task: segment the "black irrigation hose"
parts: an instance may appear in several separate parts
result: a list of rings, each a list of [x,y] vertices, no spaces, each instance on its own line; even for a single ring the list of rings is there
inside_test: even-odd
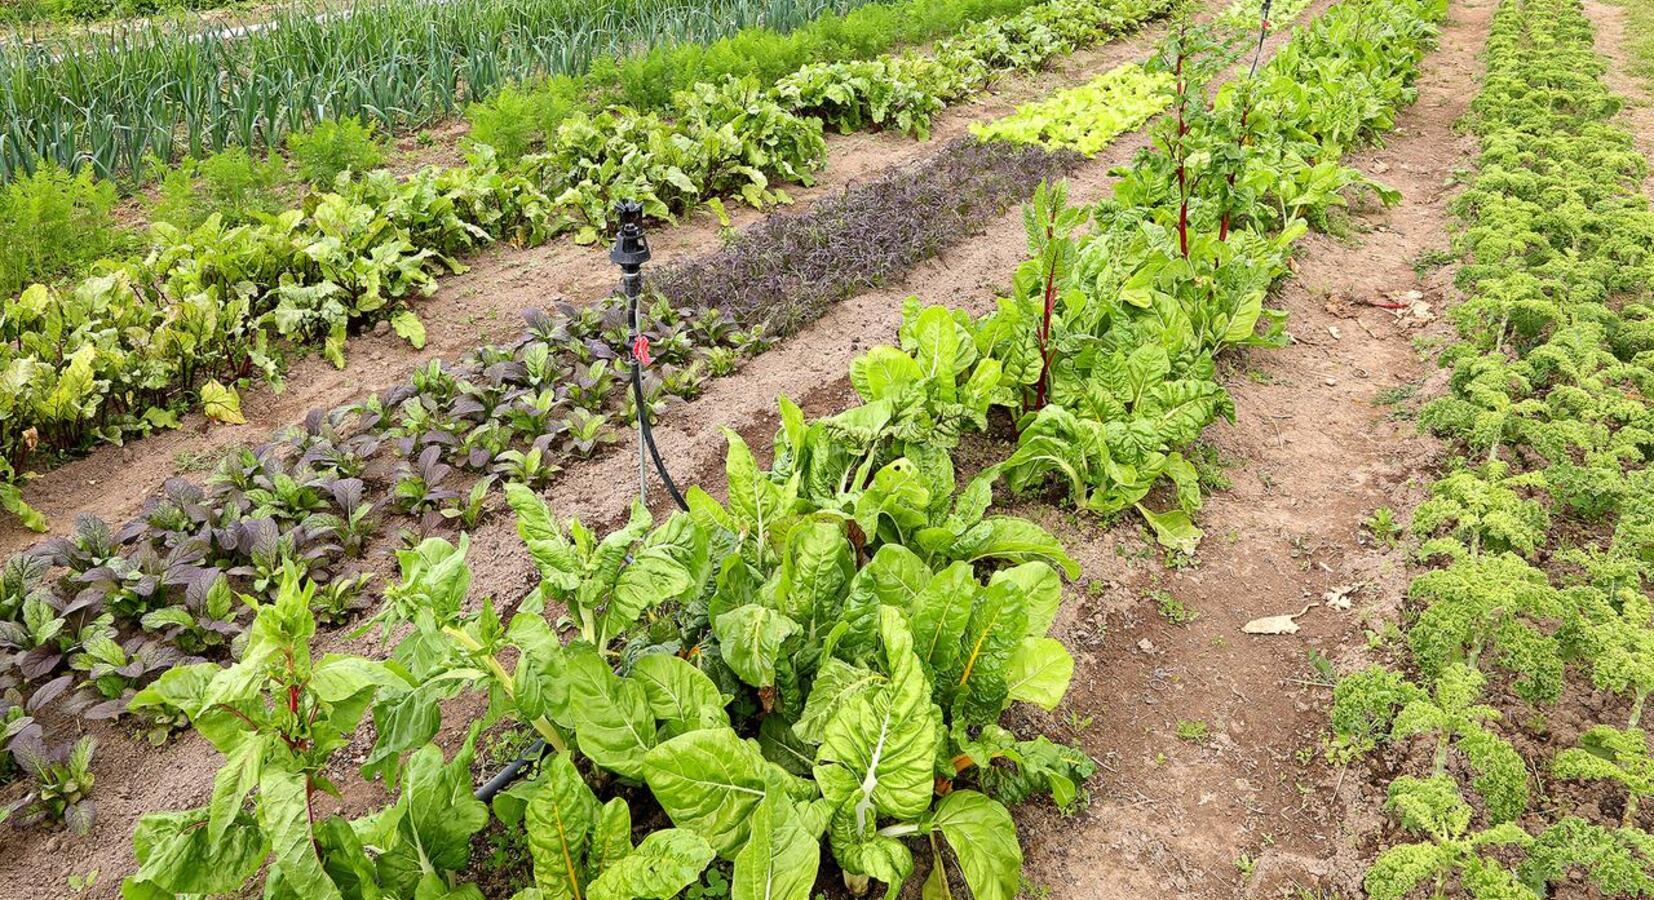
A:
[[[512,761],[474,792],[475,799],[486,803],[490,802],[496,795],[527,774],[529,769],[536,765],[546,754],[548,747],[543,739],[537,739],[524,756]]]
[[[1249,72],[1249,77],[1254,77],[1257,71],[1269,28],[1269,16],[1273,0],[1264,0],[1261,7],[1259,33],[1255,54]]]
[[[642,445],[646,447],[669,494],[680,509],[687,512],[689,508],[685,499],[679,490],[665,465],[652,435],[645,404],[640,361],[634,353],[631,366],[631,377],[637,409],[639,433]],[[637,298],[632,297],[633,322],[635,331]]]

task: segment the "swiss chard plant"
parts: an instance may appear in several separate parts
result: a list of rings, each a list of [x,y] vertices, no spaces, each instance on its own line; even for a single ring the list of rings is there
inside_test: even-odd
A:
[[[128,881],[128,893],[143,896],[233,892],[268,863],[267,894],[286,897],[341,897],[345,889],[340,880],[361,878],[360,865],[331,865],[341,848],[350,849],[355,834],[343,820],[317,817],[315,795],[338,793],[324,772],[337,752],[349,743],[377,695],[411,687],[384,664],[347,656],[312,657],[311,644],[316,628],[310,607],[314,587],[289,568],[272,603],[258,605],[242,658],[228,668],[209,663],[173,668],[130,701],[134,708],[157,706],[181,709],[195,729],[224,757],[207,806],[195,810],[151,814],[140,821],[134,839],[141,867]]]

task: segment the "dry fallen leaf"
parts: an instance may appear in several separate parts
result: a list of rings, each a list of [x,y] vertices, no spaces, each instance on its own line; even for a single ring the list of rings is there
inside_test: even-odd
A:
[[[1259,618],[1247,622],[1242,628],[1242,632],[1247,634],[1268,635],[1290,635],[1299,632],[1300,626],[1293,620],[1306,614],[1315,604],[1309,604],[1298,614],[1284,614]]]
[[[1367,585],[1363,582],[1336,586],[1325,592],[1323,596],[1326,605],[1332,609],[1341,611],[1350,610],[1352,603],[1352,597]]]

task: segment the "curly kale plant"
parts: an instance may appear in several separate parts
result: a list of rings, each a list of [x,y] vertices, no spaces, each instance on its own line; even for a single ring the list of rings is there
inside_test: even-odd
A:
[[[1543,478],[1533,474],[1511,476],[1508,464],[1492,460],[1480,468],[1460,470],[1437,480],[1431,487],[1431,497],[1414,509],[1413,533],[1425,541],[1418,551],[1421,559],[1441,555],[1454,560],[1475,553],[1511,551],[1530,557],[1544,544],[1551,519],[1542,504],[1522,496],[1521,489],[1544,484]]]
[[[1478,702],[1487,678],[1480,672],[1463,664],[1450,664],[1436,680],[1432,697],[1417,697],[1407,703],[1395,717],[1392,733],[1397,740],[1419,734],[1433,734],[1437,740],[1432,775],[1445,773],[1451,748],[1463,754],[1475,774],[1471,783],[1485,804],[1489,819],[1496,823],[1513,821],[1526,809],[1529,797],[1526,765],[1514,748],[1487,726],[1500,720],[1494,708]]]
[[[1538,900],[1539,896],[1527,887],[1490,851],[1530,845],[1534,839],[1514,823],[1504,823],[1477,833],[1469,830],[1474,811],[1461,797],[1452,778],[1440,775],[1425,780],[1403,775],[1389,789],[1388,808],[1397,815],[1404,830],[1426,838],[1422,841],[1393,846],[1383,851],[1364,875],[1363,886],[1370,900],[1402,900],[1420,886],[1428,886],[1438,898],[1446,895],[1446,888],[1455,882],[1473,900]]]
[[[1534,892],[1543,896],[1550,886],[1574,880],[1576,871],[1604,897],[1654,897],[1654,836],[1635,828],[1607,828],[1570,816],[1546,828],[1529,847],[1527,857],[1518,870],[1522,879]]]
[[[1606,725],[1598,725],[1587,731],[1580,739],[1579,746],[1559,752],[1552,761],[1552,772],[1557,778],[1588,781],[1607,781],[1619,784],[1628,793],[1621,824],[1629,826],[1635,820],[1641,800],[1654,795],[1654,755],[1650,751],[1646,733],[1638,728],[1617,729]]]
[[[1515,691],[1529,701],[1552,701],[1562,689],[1563,660],[1557,643],[1548,631],[1550,624],[1561,619],[1566,610],[1558,592],[1550,586],[1544,573],[1511,553],[1470,555],[1442,569],[1425,572],[1412,581],[1410,598],[1426,605],[1407,637],[1419,667],[1432,678],[1440,675],[1451,662],[1462,661],[1475,669],[1484,654],[1496,652],[1496,663],[1516,677]]]

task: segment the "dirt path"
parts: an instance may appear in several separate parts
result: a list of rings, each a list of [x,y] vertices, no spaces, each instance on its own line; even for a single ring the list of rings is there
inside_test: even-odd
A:
[[[1348,162],[1403,192],[1400,206],[1356,214],[1352,239],[1311,236],[1297,258],[1299,276],[1280,293],[1295,343],[1232,361],[1237,424],[1208,432],[1235,485],[1214,495],[1198,520],[1207,533],[1194,568],[1171,572],[1144,554],[1145,540],[1131,528],[1060,532],[1100,588],[1077,597],[1064,620],[1071,646],[1108,639],[1082,656],[1066,708],[1081,717],[1073,735],[1105,765],[1092,806],[1072,822],[1043,809],[1025,818],[1030,871],[1059,897],[1316,897],[1329,887],[1359,897],[1360,848],[1354,843],[1375,824],[1345,817],[1379,809],[1378,802],[1345,803],[1359,793],[1317,755],[1330,695],[1310,655],[1319,653],[1342,670],[1366,665],[1364,627],[1393,615],[1406,584],[1402,553],[1370,541],[1361,524],[1379,505],[1408,510],[1428,477],[1434,446],[1384,404],[1432,374],[1412,344],[1441,325],[1370,306],[1417,290],[1436,312],[1451,302],[1450,272],[1416,272],[1419,257],[1448,247],[1447,181],[1471,156],[1475,144],[1452,131],[1474,93],[1495,0],[1455,2],[1439,48],[1425,61],[1418,100],[1383,147]],[[1306,610],[1296,636],[1244,636],[1241,625],[1258,617]],[[1162,617],[1153,590],[1180,602],[1199,618],[1179,627]],[[1356,586],[1347,612],[1325,606],[1324,595]],[[1207,740],[1179,739],[1179,723],[1203,723]],[[1069,722],[1045,722],[1060,733]],[[1200,728],[1184,724],[1185,739]]]
[[[1600,0],[1585,0],[1582,7],[1595,26],[1595,49],[1609,64],[1605,79],[1611,90],[1626,100],[1626,105],[1621,114],[1622,121],[1632,133],[1643,156],[1654,162],[1654,85],[1631,74],[1634,63],[1629,46],[1628,23],[1629,14],[1625,6]],[[1644,180],[1644,191],[1654,198],[1654,166]]]
[[[111,521],[124,521],[192,458],[214,457],[225,448],[262,443],[274,429],[300,421],[310,409],[336,407],[405,381],[414,369],[435,358],[454,359],[482,344],[516,336],[521,330],[523,310],[549,307],[561,301],[589,302],[610,294],[618,277],[603,248],[579,247],[566,237],[533,249],[497,248],[470,260],[467,274],[441,279],[439,293],[415,305],[428,330],[428,345],[418,352],[384,329],[350,340],[346,369],[338,369],[315,355],[294,362],[283,391],[250,390],[242,398],[247,425],[210,427],[200,414],[186,415],[183,427],[118,446],[105,446],[85,457],[42,474],[25,488],[26,499],[49,517],[55,535],[68,532],[77,514],[90,511]],[[897,133],[829,134],[828,165],[813,188],[789,188],[796,200],[795,210],[881,172],[929,156],[977,122],[1003,116],[1019,104],[1085,81],[1124,61],[1143,58],[1164,33],[1164,22],[1156,22],[1132,35],[1067,56],[1046,72],[1006,78],[975,99],[948,109],[936,119],[930,141],[919,142]],[[722,238],[717,221],[709,214],[700,214],[675,226],[650,232],[657,267],[716,248]],[[23,549],[40,539],[9,518],[0,519],[0,555]],[[764,214],[731,203],[731,217],[737,227],[756,221]]]
[[[1383,392],[1425,376],[1409,342],[1418,331],[1364,302],[1417,288],[1439,309],[1447,283],[1414,275],[1413,259],[1446,243],[1444,181],[1467,151],[1449,128],[1468,100],[1493,0],[1459,3],[1440,49],[1427,62],[1420,98],[1387,148],[1355,162],[1405,193],[1401,207],[1358,215],[1359,241],[1312,238],[1300,259],[1300,277],[1282,293],[1300,343],[1231,363],[1239,423],[1210,437],[1232,466],[1233,489],[1215,494],[1200,520],[1209,535],[1194,569],[1165,571],[1134,524],[1106,529],[1032,501],[1012,510],[1052,527],[1086,566],[1088,581],[1074,585],[1060,626],[1079,663],[1073,694],[1060,712],[1037,723],[1055,736],[1076,740],[1103,763],[1090,808],[1066,821],[1044,807],[1022,810],[1028,877],[1052,897],[1233,897],[1243,893],[1237,859],[1257,859],[1249,895],[1268,896],[1295,883],[1348,883],[1332,771],[1293,759],[1323,728],[1325,692],[1293,682],[1315,679],[1306,654],[1312,646],[1340,661],[1359,655],[1363,609],[1394,607],[1402,584],[1399,557],[1361,544],[1358,524],[1379,503],[1407,508],[1404,486],[1428,447],[1375,403]],[[749,362],[738,378],[718,380],[657,431],[662,450],[680,481],[720,486],[724,426],[758,440],[773,432],[775,394],[797,397],[813,415],[848,404],[847,362],[870,345],[893,340],[900,300],[909,293],[978,311],[988,308],[1026,250],[1016,210],[986,231],[916,269],[905,283],[845,300],[786,344]],[[137,814],[204,802],[217,759],[203,741],[188,737],[158,751],[128,740],[110,740],[103,757],[100,825],[85,841],[0,831],[0,897],[59,896],[68,874],[100,869],[98,896],[106,896],[131,864],[128,834]],[[455,350],[475,344],[478,331],[515,329],[490,317],[561,294],[589,297],[607,289],[608,270],[588,252],[556,247],[490,256],[470,276],[445,282],[446,327],[432,327],[433,342]],[[351,370],[297,372],[288,396],[249,402],[262,425],[246,441],[316,405],[336,403],[402,377],[420,356],[370,337],[355,344]],[[113,451],[78,464],[122,483],[80,489],[78,501],[112,517],[132,508],[170,471],[173,453],[204,444],[193,432],[142,442],[124,464]],[[634,488],[635,462],[626,444],[606,458],[573,467],[548,496],[557,513],[605,523],[622,514]],[[495,516],[471,534],[476,593],[515,599],[535,580],[508,516]],[[1332,586],[1371,581],[1349,612],[1314,609],[1296,637],[1243,639],[1238,626],[1254,616],[1297,611]],[[834,143],[837,184],[924,152],[924,145],[864,134]],[[1110,186],[1109,169],[1129,159],[1144,139],[1128,137],[1076,171],[1070,182],[1075,201],[1097,200]],[[1077,58],[1021,98],[1082,79],[1146,48],[1154,33]],[[665,234],[656,248],[662,262],[715,242],[716,230],[693,222]],[[1201,616],[1183,628],[1165,624],[1147,593],[1161,587]],[[980,119],[1019,101],[1010,87],[972,107]],[[1210,736],[1203,745],[1178,741],[1178,722],[1205,722]],[[960,132],[969,120],[955,110],[937,138]],[[345,803],[372,802],[373,787],[361,786]],[[222,447],[236,439],[214,431],[204,443]]]

